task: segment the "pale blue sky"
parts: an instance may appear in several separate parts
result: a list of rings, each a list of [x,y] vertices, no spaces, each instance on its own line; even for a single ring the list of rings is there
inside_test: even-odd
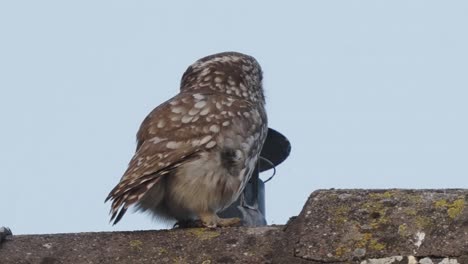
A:
[[[15,234],[148,229],[164,227],[143,214],[128,214],[114,227],[108,224],[109,205],[102,202],[121,176],[135,148],[135,135],[140,123],[149,111],[178,91],[180,78],[186,67],[200,57],[222,51],[238,51],[253,55],[263,67],[270,125],[287,136],[292,144],[292,153],[288,160],[277,168],[277,176],[267,184],[267,221],[281,225],[299,212],[311,191],[321,188],[468,188],[468,5],[466,1],[164,1],[113,1],[1,1],[0,9],[0,225],[10,226]]]

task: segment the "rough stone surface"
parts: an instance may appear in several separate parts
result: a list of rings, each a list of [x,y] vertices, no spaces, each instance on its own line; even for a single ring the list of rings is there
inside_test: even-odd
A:
[[[281,231],[281,227],[274,227],[210,229],[199,228],[179,230],[89,233],[42,235],[22,235],[16,236],[2,244],[0,251],[0,263],[55,263],[204,263],[264,263],[271,259],[273,244]]]
[[[451,189],[453,190],[349,190],[317,191],[312,194],[301,213],[293,223],[288,226],[296,240],[294,244],[294,253],[296,257],[308,260],[330,263],[336,263],[354,261],[358,263],[412,263],[411,259],[415,258],[416,263],[426,257],[434,259],[434,263],[439,263],[446,257],[465,259],[468,254],[468,190]],[[364,262],[372,259],[373,262]]]
[[[43,235],[21,235],[10,237],[0,245],[0,263],[38,263],[42,264],[63,263],[261,263],[323,263],[394,264],[398,263],[419,264],[468,264],[468,190],[320,190],[312,193],[299,216],[293,218],[284,226],[271,226],[255,228],[185,229],[150,231],[88,233]]]

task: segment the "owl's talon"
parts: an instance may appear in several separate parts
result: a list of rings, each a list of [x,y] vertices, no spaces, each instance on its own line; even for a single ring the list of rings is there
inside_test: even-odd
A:
[[[203,224],[203,226],[208,228],[225,227],[240,226],[241,222],[241,219],[236,217],[232,218],[221,218],[219,217],[215,214],[202,214],[201,216],[200,214],[200,219]]]
[[[223,227],[231,227],[240,226],[241,224],[241,219],[239,218],[236,217],[232,218],[219,218],[218,225],[218,226]]]

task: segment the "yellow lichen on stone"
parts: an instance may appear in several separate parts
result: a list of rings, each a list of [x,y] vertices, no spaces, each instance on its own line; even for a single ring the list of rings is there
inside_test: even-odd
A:
[[[370,233],[364,233],[361,238],[355,245],[356,248],[365,248],[367,245],[369,241],[372,237],[372,234]]]
[[[408,227],[407,224],[401,224],[400,226],[399,224],[398,230],[398,234],[401,236],[408,236],[408,229],[407,231]]]
[[[377,199],[388,199],[394,197],[394,196],[396,192],[397,191],[387,191],[383,193],[371,193],[368,195],[372,198]]]
[[[363,206],[366,209],[371,211],[371,213],[378,213],[381,215],[385,213],[387,209],[385,208],[384,207],[382,203],[375,201],[371,201],[364,203]]]
[[[423,230],[425,230],[433,226],[433,222],[434,220],[428,217],[422,216],[416,216],[415,221],[415,223],[418,229]]]
[[[219,232],[210,230],[205,228],[191,228],[193,229],[189,229],[188,232],[194,235],[200,239],[201,240],[208,240],[219,236],[220,234]]]
[[[378,250],[379,251],[385,249],[386,245],[377,241],[378,240],[372,239],[369,242],[369,248],[374,250]]]
[[[356,242],[354,246],[356,248],[367,248],[373,250],[377,250],[379,251],[385,249],[386,245],[377,241],[378,240],[374,239],[371,233],[364,233],[359,241]]]
[[[179,256],[175,258],[173,258],[173,263],[176,264],[184,264],[188,263],[184,257]]]
[[[465,200],[463,199],[458,199],[453,202],[454,203],[449,204],[447,211],[449,215],[449,217],[453,219],[460,215],[464,208],[465,204]]]
[[[383,225],[388,223],[390,221],[389,220],[386,214],[387,214],[388,207],[384,206],[384,204],[380,201],[371,200],[363,204],[362,207],[368,210],[370,214],[373,214],[377,216],[375,218],[371,218],[370,222],[368,224],[374,229],[376,229]]]
[[[456,218],[463,210],[465,205],[465,201],[464,198],[461,198],[456,200],[451,203],[444,199],[435,202],[435,207],[437,208],[441,208],[446,209],[449,216],[452,219]]]
[[[333,207],[329,209],[329,212],[333,217],[334,222],[338,224],[342,224],[346,222],[347,222],[349,213],[349,207],[345,206],[339,206],[337,207]]]
[[[129,243],[131,248],[135,250],[142,250],[142,247],[141,247],[143,244],[144,243],[139,240],[131,240]]]
[[[446,208],[448,204],[446,200],[444,199],[440,200],[439,200],[435,202],[435,207],[438,208]]]
[[[417,215],[417,211],[413,208],[405,208],[403,212],[408,215],[413,216]]]
[[[420,204],[423,200],[421,196],[422,195],[409,195],[407,196],[407,200],[408,200],[415,204]]]
[[[347,248],[344,246],[339,246],[335,251],[335,255],[339,257],[340,257],[347,253],[351,251],[351,250]]]
[[[158,248],[159,254],[159,255],[166,254],[169,252],[164,248],[160,247]]]
[[[388,224],[390,220],[388,218],[385,214],[387,212],[382,212],[380,217],[372,220],[371,225],[374,229],[375,229],[383,225]]]

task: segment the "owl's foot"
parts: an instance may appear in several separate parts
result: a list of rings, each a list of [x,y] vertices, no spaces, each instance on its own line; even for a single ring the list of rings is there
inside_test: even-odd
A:
[[[208,214],[201,214],[199,220],[182,220],[175,223],[173,227],[176,228],[200,228],[205,227],[210,228],[223,227],[227,227],[240,226],[241,224],[241,219],[236,217],[232,218],[221,218],[219,217],[215,214],[210,214],[206,213]]]
[[[229,227],[240,226],[241,224],[241,219],[236,217],[232,218],[219,218],[218,226],[223,227]]]
[[[241,218],[221,218],[219,217],[215,214],[211,214],[207,213],[209,214],[200,214],[200,219],[203,225],[204,226],[210,228],[221,227],[225,227],[240,226],[241,222]]]

